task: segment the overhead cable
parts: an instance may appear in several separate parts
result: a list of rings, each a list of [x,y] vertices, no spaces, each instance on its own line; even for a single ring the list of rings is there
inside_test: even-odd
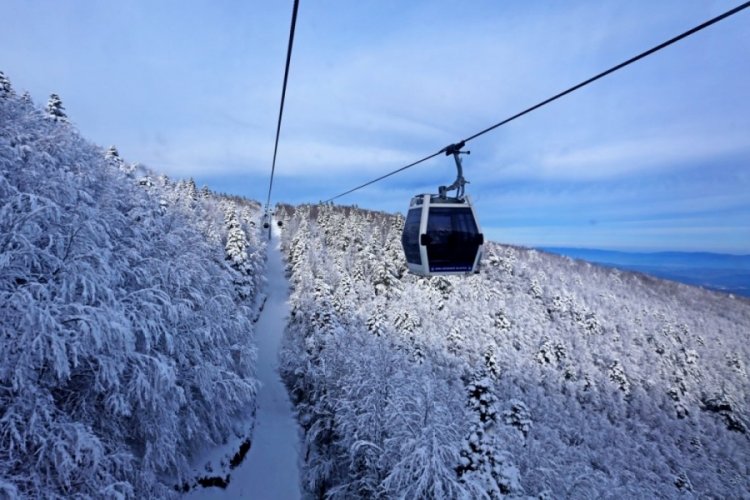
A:
[[[470,136],[457,143],[462,145],[474,139],[558,99],[631,64],[671,45],[710,26],[743,10],[750,7],[750,0],[662,43],[604,71],[541,102],[505,119]],[[326,203],[351,193],[417,165],[442,153],[446,152],[452,145],[444,148],[411,164],[407,165],[361,185],[328,199]]]
[[[274,151],[266,206],[265,206],[267,212],[270,204],[278,148],[285,98],[290,66],[297,15],[299,3],[299,0],[294,0],[294,4],[290,29],[283,84],[276,133]]]

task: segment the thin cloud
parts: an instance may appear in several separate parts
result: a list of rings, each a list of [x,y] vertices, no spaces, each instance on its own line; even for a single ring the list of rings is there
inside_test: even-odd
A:
[[[705,160],[750,151],[750,140],[745,136],[708,136],[650,137],[596,145],[568,151],[544,154],[540,159],[538,166],[532,173],[541,178],[588,180],[608,179],[650,171],[677,168],[694,165]]]
[[[169,150],[154,151],[154,162],[171,174],[194,175],[229,175],[239,173],[269,173],[273,152],[272,143],[241,135],[215,137],[202,135],[193,139],[180,138],[170,144]],[[383,169],[409,161],[414,156],[414,152],[366,145],[361,146],[295,139],[284,141],[284,147],[279,150],[277,162],[277,175],[284,177],[295,177],[334,176],[345,179],[363,175],[378,175]],[[151,163],[147,158],[144,163]]]

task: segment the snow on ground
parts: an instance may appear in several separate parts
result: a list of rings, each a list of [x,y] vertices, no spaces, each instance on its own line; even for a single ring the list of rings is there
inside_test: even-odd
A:
[[[213,488],[198,488],[185,497],[190,499],[241,498],[284,500],[300,498],[298,458],[300,435],[287,392],[279,377],[278,366],[279,347],[289,312],[288,296],[289,290],[279,247],[278,230],[274,227],[274,240],[268,248],[267,277],[267,301],[256,325],[256,335],[258,348],[257,377],[262,385],[257,398],[257,412],[251,448],[242,464],[232,471],[227,489]]]

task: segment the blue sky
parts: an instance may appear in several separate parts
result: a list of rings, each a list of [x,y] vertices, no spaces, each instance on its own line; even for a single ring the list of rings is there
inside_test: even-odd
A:
[[[301,1],[272,201],[299,203],[326,199],[459,140],[739,4],[739,0],[621,1],[362,1]],[[750,14],[750,9],[470,143],[464,171],[485,232],[492,240],[531,246],[571,246],[626,250],[699,250],[750,254]],[[190,176],[214,189],[264,200],[268,182],[292,2],[204,1],[114,2],[5,0],[0,21],[0,66],[18,91],[28,90],[41,106],[52,91],[60,94],[71,119],[85,137],[102,146],[117,145],[123,157],[176,178]],[[439,157],[339,201],[392,212],[405,210],[411,196],[452,182],[455,170],[449,158]]]

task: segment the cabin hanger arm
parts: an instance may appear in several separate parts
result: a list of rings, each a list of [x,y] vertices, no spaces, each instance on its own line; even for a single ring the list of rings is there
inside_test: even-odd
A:
[[[452,144],[443,149],[446,155],[453,155],[456,164],[457,172],[457,177],[453,184],[446,186],[439,186],[438,190],[440,198],[447,198],[447,192],[455,190],[457,191],[455,199],[460,200],[464,199],[465,189],[465,184],[468,184],[463,175],[462,163],[459,154],[470,154],[470,151],[461,151],[461,148],[465,146],[465,141],[459,143]]]

